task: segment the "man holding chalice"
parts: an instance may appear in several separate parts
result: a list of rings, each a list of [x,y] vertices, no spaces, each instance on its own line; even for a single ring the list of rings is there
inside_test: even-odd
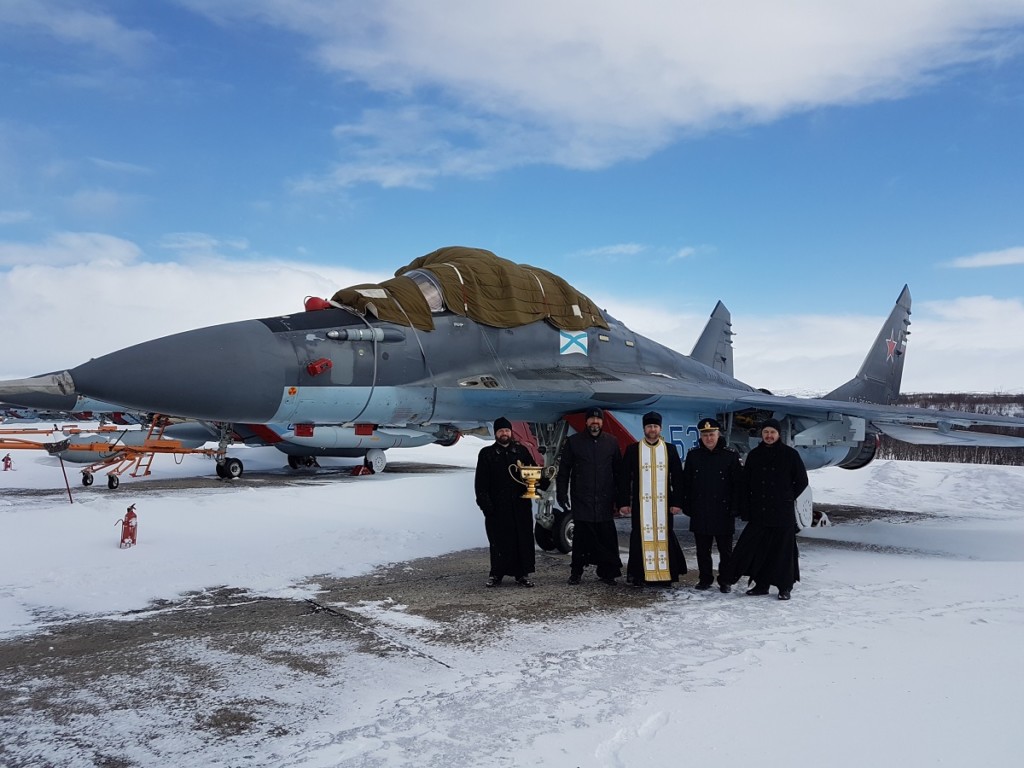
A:
[[[534,587],[528,576],[535,571],[535,556],[533,503],[529,491],[537,487],[546,488],[549,482],[535,466],[535,462],[528,449],[513,439],[512,425],[508,419],[500,417],[493,424],[495,442],[480,450],[475,475],[475,491],[476,501],[484,516],[490,556],[490,572],[485,586],[495,587],[501,584],[504,576],[511,576],[520,587]]]

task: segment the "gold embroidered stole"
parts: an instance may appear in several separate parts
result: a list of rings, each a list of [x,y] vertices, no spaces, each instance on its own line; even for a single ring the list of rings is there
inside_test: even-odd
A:
[[[669,513],[667,496],[668,482],[668,451],[664,440],[660,440],[653,446],[642,440],[638,443],[641,540],[645,579],[652,582],[661,581],[671,581],[668,546],[668,517]]]

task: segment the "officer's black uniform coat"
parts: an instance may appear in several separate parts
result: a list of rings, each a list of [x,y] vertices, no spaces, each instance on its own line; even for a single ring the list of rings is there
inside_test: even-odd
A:
[[[689,518],[689,530],[695,534],[714,535],[734,534],[735,528],[735,517],[740,514],[743,488],[743,473],[738,453],[726,447],[725,441],[720,438],[714,449],[709,450],[701,444],[687,452],[685,463],[682,469],[682,510]]]

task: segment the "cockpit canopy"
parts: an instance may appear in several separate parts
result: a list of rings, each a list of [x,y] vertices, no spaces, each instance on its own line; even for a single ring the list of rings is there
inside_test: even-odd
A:
[[[395,273],[396,277],[377,284],[364,284],[340,290],[332,298],[332,302],[346,306],[363,315],[369,314],[379,319],[424,330],[434,330],[433,315],[447,310],[494,327],[504,328],[521,326],[543,319],[560,329],[578,331],[595,326],[607,329],[608,325],[597,306],[563,279],[543,269],[514,263],[486,250],[456,246],[443,248],[415,260]]]
[[[404,276],[414,281],[422,292],[429,308],[432,313],[440,313],[446,308],[443,296],[443,291],[440,282],[431,272],[421,269],[407,271]]]

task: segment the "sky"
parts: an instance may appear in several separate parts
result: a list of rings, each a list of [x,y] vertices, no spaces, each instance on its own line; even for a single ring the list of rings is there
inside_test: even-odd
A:
[[[852,376],[904,284],[911,287],[916,307],[904,391],[1024,391],[1024,303],[1024,0],[868,0],[779,4],[653,0],[628,4],[551,0],[502,4],[444,0],[432,3],[289,0],[0,0],[0,324],[4,329],[0,377],[18,377],[63,368],[134,342],[219,322],[296,311],[305,297],[388,276],[412,259],[449,244],[477,247],[560,274],[632,328],[687,353],[718,299],[734,314],[737,378],[782,393],[828,391]]]
[[[166,660],[157,671],[118,666],[58,693],[30,670],[0,669],[0,682],[24,708],[0,723],[0,759],[13,764],[92,765],[103,755],[137,766],[203,765],[318,768],[469,765],[621,768],[648,762],[677,763],[680,749],[694,765],[1010,765],[1024,748],[1018,713],[1024,597],[1024,468],[878,461],[859,471],[827,469],[809,473],[815,501],[880,509],[878,519],[801,532],[801,575],[790,602],[692,590],[695,574],[645,607],[515,622],[470,644],[444,642],[450,630],[397,600],[328,602],[328,606],[360,616],[398,652],[369,653],[346,633],[253,631],[226,641],[200,636],[153,646]],[[180,488],[133,498],[132,479],[116,490],[74,488],[75,499],[0,495],[0,641],[46,644],[48,631],[89,617],[132,622],[182,604],[184,594],[225,585],[239,588],[239,606],[258,596],[321,600],[318,578],[372,573],[378,566],[485,545],[483,524],[472,502],[472,466],[483,441],[468,437],[450,449],[437,446],[403,450],[403,461],[451,465],[456,471],[389,473],[338,482],[270,488],[242,480],[213,489]],[[3,488],[62,488],[61,467],[43,453],[18,452],[14,472],[0,472]],[[538,553],[538,563],[561,559],[535,575],[537,600],[566,589],[567,556]],[[227,737],[192,725],[243,705],[252,717],[251,727]],[[210,461],[156,457],[156,478],[212,474]],[[138,502],[138,545],[119,550],[117,521],[129,502]],[[284,457],[271,449],[238,449],[249,470],[280,470]],[[489,590],[478,587],[499,613],[511,587]],[[49,691],[61,705],[54,711],[33,706]],[[589,571],[580,590],[604,590]],[[683,534],[688,563],[694,569],[693,548]]]

